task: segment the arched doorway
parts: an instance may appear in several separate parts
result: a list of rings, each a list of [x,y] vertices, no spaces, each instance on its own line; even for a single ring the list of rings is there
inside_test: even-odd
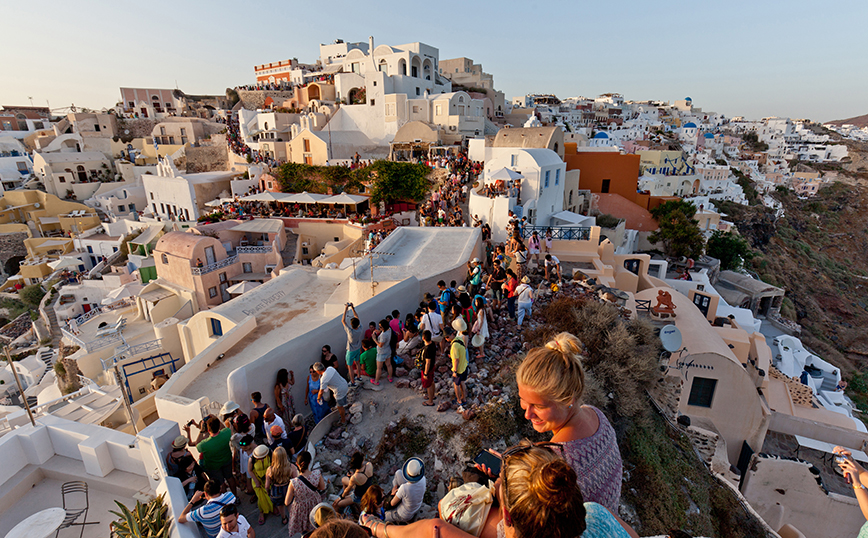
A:
[[[79,183],[80,182],[87,182],[87,174],[83,165],[78,165],[76,168]]]
[[[321,98],[321,94],[320,87],[316,84],[311,84],[308,89],[308,101],[316,100]]]

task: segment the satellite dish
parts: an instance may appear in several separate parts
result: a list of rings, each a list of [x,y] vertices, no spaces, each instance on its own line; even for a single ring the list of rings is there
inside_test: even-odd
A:
[[[34,203],[34,207],[38,209],[40,207],[40,203],[36,202],[38,203]]]
[[[679,351],[681,349],[682,341],[682,335],[679,329],[675,325],[671,325],[664,326],[660,331],[660,340],[665,350],[671,353]]]

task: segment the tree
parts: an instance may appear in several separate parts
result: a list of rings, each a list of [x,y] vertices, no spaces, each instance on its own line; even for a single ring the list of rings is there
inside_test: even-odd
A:
[[[410,200],[418,202],[424,199],[432,186],[427,177],[430,171],[428,167],[422,164],[377,160],[370,166],[363,169],[368,179],[372,184],[371,202],[376,204],[382,201],[388,203],[400,200]]]
[[[749,245],[745,239],[739,235],[731,231],[723,232],[717,229],[707,243],[707,254],[720,260],[722,270],[737,270],[741,268],[744,261],[752,257],[752,252]]]
[[[39,284],[36,284],[22,288],[19,292],[19,296],[22,302],[33,308],[37,308],[39,305],[46,292],[41,287]]]
[[[702,255],[704,246],[704,239],[698,225],[698,221],[692,218],[696,212],[695,206],[682,200],[674,200],[665,202],[651,211],[652,216],[657,220],[659,229],[649,234],[649,240],[653,243],[662,243],[664,252],[667,256],[676,257],[686,257],[697,258]]]

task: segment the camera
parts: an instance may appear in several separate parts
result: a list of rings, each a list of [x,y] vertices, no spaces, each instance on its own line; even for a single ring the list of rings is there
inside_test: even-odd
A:
[[[186,427],[189,427],[197,425],[197,421],[195,419],[191,419],[186,425]]]
[[[835,458],[835,462],[839,464],[849,460],[850,459],[846,456],[840,455],[836,455]]]
[[[346,305],[347,307],[351,307],[354,305],[350,302],[347,302]]]

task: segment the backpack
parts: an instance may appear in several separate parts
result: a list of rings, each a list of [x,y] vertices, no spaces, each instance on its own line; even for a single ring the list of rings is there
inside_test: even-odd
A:
[[[417,352],[415,358],[415,367],[424,372],[425,360],[424,354],[426,349],[428,345],[423,345]]]

